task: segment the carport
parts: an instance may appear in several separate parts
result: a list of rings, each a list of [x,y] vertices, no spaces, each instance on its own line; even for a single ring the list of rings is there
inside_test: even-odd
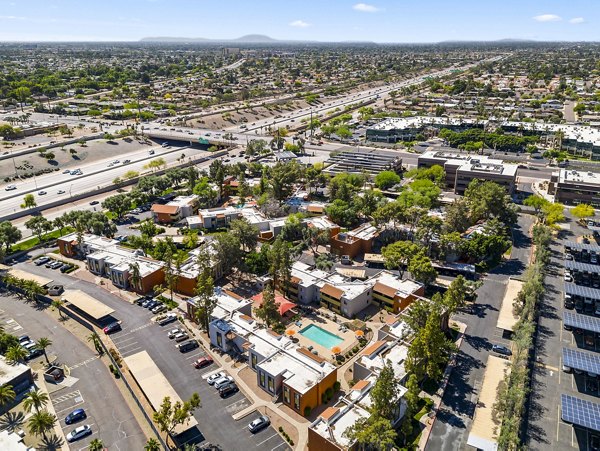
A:
[[[561,419],[566,422],[578,426],[600,432],[600,404],[589,401],[565,394],[561,394]]]
[[[514,327],[520,318],[514,314],[513,307],[513,303],[521,289],[523,284],[521,281],[513,279],[509,279],[504,296],[501,306],[497,322],[497,327],[503,330],[510,331],[512,332]]]
[[[104,318],[114,313],[114,310],[81,290],[66,290],[63,294],[62,299],[68,302],[93,320],[98,323]]]
[[[572,369],[585,372],[590,375],[600,375],[600,355],[575,349],[562,347],[562,360],[564,365]]]

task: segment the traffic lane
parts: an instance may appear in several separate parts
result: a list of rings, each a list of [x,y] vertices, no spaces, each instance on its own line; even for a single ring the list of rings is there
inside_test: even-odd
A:
[[[49,355],[57,354],[59,364],[69,366],[72,377],[76,379],[73,385],[51,393],[50,397],[65,435],[80,424],[88,424],[93,420],[93,431],[97,432],[90,440],[97,436],[102,439],[107,447],[115,446],[122,449],[142,449],[146,439],[140,427],[135,420],[131,411],[115,384],[114,378],[94,352],[52,318],[32,305],[6,296],[0,296],[0,309],[17,320],[25,332],[31,336],[48,338],[53,342],[48,351]],[[71,427],[64,424],[64,418],[70,411],[81,405],[91,417]]]

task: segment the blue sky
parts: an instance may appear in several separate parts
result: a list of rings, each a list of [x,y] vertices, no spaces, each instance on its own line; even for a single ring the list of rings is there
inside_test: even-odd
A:
[[[234,38],[246,34],[265,34],[278,39],[333,41],[353,40],[383,42],[437,42],[445,40],[492,40],[508,38],[577,41],[600,41],[600,0],[383,0],[362,2],[341,0],[42,0],[0,0],[0,41],[26,41],[121,40],[134,41],[147,36],[204,37],[218,39]]]

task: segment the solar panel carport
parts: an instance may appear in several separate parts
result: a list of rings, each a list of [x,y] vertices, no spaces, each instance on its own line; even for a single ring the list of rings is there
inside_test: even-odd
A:
[[[565,294],[573,296],[595,300],[600,300],[600,289],[597,289],[579,285],[572,283],[565,283]]]
[[[563,314],[563,319],[564,325],[583,330],[598,333],[600,333],[600,318],[565,311]]]
[[[600,431],[600,404],[585,400],[565,394],[561,394],[561,417],[563,421],[579,426],[594,430],[595,431]]]
[[[600,354],[592,353],[570,348],[563,347],[562,354],[563,364],[570,368],[586,372],[592,374],[600,375]]]
[[[596,265],[580,262],[569,260],[565,260],[565,268],[571,271],[586,272],[592,274],[600,274],[600,265]]]

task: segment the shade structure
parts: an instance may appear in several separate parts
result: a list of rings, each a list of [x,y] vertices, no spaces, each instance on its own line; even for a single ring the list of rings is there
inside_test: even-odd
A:
[[[281,316],[285,315],[288,311],[296,307],[295,303],[288,300],[283,296],[276,294],[274,300],[277,305],[278,311]],[[260,293],[252,297],[252,299],[255,303],[255,306],[258,307],[262,305],[263,299],[263,293]]]
[[[333,354],[339,354],[341,352],[341,348],[338,346],[334,346],[331,350]]]
[[[286,330],[286,335],[290,336],[294,336],[292,335],[296,334],[296,330],[291,329],[287,329],[289,330]]]
[[[363,337],[364,335],[364,331],[360,330],[356,330],[358,331],[355,331],[355,335],[358,337]]]

